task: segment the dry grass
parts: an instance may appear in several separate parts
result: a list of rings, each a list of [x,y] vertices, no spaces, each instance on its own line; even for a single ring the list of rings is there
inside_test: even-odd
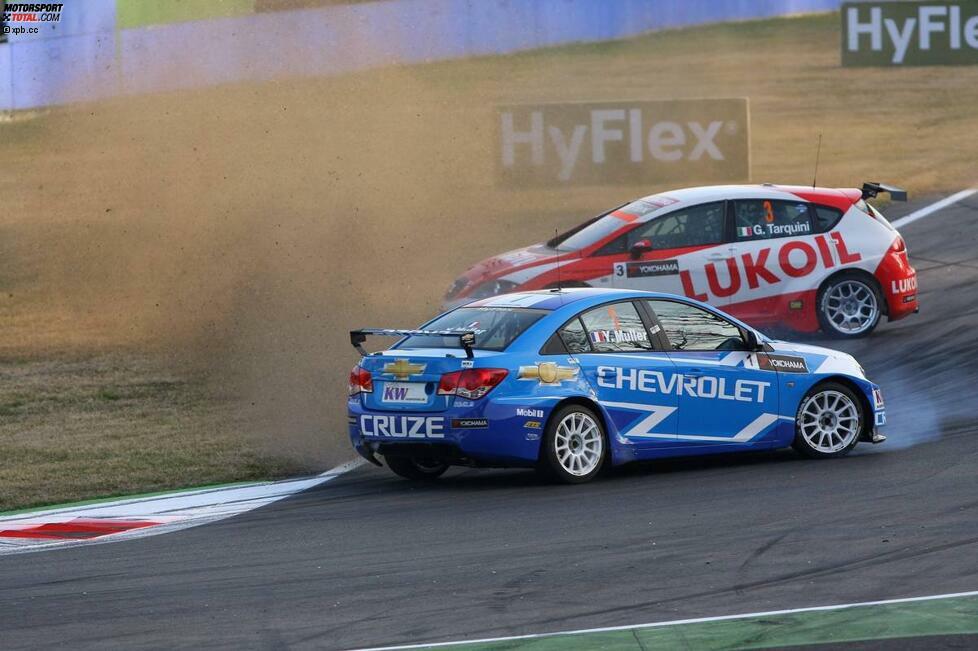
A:
[[[241,438],[241,422],[248,417],[246,407],[215,392],[213,385],[191,374],[176,374],[161,368],[159,362],[136,354],[115,352],[75,358],[35,359],[5,359],[0,374],[0,489],[0,504],[10,509],[93,497],[119,495],[181,487],[189,484],[216,483],[285,476],[312,470],[291,459],[272,455]]]
[[[978,68],[840,69],[837,16],[831,16],[767,21],[656,34],[622,43],[574,46],[527,54],[380,71],[337,79],[300,80],[132,98],[58,110],[30,121],[0,125],[0,315],[4,336],[0,342],[0,508],[259,476],[329,466],[350,456],[343,406],[345,377],[355,358],[344,332],[361,325],[413,326],[436,309],[443,288],[466,266],[492,253],[534,242],[626,198],[662,189],[655,186],[506,191],[494,185],[493,105],[499,103],[593,99],[746,96],[751,100],[754,180],[810,183],[817,133],[824,134],[819,184],[850,186],[871,178],[906,186],[916,194],[958,189],[974,182],[978,142]]]

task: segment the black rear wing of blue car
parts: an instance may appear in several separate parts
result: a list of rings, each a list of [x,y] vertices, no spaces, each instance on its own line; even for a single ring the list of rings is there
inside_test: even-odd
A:
[[[885,184],[876,182],[865,182],[862,187],[862,199],[874,198],[881,193],[887,193],[893,201],[907,202],[908,198],[908,194],[906,190]]]
[[[362,346],[368,336],[382,336],[397,337],[420,336],[456,337],[460,339],[460,345],[464,350],[468,359],[474,358],[473,349],[475,342],[475,333],[471,331],[445,330],[403,329],[376,329],[366,328],[350,331],[350,337],[351,343],[363,357],[369,355]]]

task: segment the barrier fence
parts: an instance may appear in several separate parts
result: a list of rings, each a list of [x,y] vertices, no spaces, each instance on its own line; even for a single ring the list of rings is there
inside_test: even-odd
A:
[[[7,22],[7,42],[0,44],[0,110],[16,110],[95,100],[122,94],[144,93],[237,82],[338,74],[392,64],[406,64],[512,52],[576,42],[592,42],[625,38],[646,32],[701,24],[836,10],[841,0],[382,0],[375,1],[327,0],[213,0],[209,2],[148,2],[137,0],[87,0],[63,4],[57,22]]]

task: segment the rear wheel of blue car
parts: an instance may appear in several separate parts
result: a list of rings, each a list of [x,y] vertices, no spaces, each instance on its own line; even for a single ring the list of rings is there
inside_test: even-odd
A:
[[[590,480],[600,472],[606,455],[606,438],[600,418],[591,410],[580,405],[572,404],[557,409],[549,421],[545,432],[541,454],[541,467],[557,480],[567,483],[582,483]]]
[[[827,458],[843,456],[849,453],[857,443],[865,421],[864,409],[861,402],[853,391],[847,386],[832,382],[827,382],[813,387],[801,402],[796,418],[796,433],[793,446],[800,453],[811,458]]]
[[[449,465],[438,460],[421,457],[393,456],[384,458],[391,471],[402,477],[417,481],[429,481],[437,479],[448,469]]]

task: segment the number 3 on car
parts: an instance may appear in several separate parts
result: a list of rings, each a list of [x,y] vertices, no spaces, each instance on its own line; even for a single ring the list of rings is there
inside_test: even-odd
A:
[[[608,466],[651,458],[792,447],[812,458],[843,456],[860,441],[881,442],[885,438],[877,429],[886,422],[882,394],[851,355],[828,349],[773,340],[722,311],[687,297],[642,291],[580,288],[519,293],[479,300],[443,314],[416,330],[354,330],[350,340],[364,356],[350,374],[348,407],[350,439],[357,452],[380,466],[379,456],[396,474],[416,480],[437,478],[452,465],[535,467],[563,482],[586,482]],[[387,350],[368,355],[362,346],[369,335],[394,336],[400,340]]]

